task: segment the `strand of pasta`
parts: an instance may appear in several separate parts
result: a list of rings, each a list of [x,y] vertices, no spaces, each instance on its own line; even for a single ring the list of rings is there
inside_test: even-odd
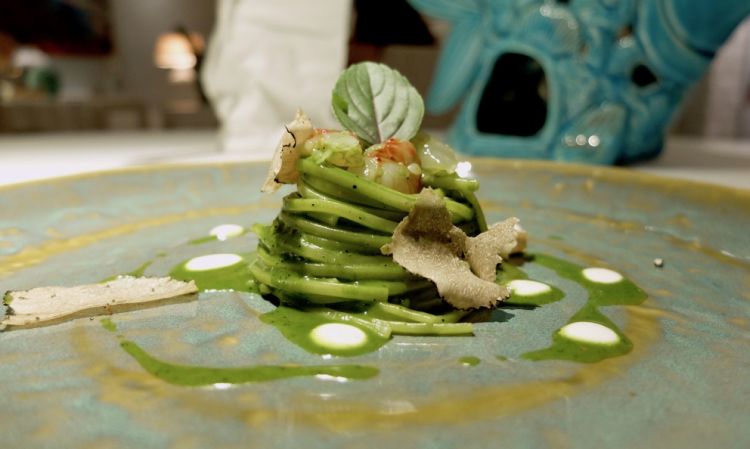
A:
[[[412,275],[389,257],[381,255],[381,247],[390,242],[393,231],[414,205],[417,196],[399,192],[335,167],[325,166],[308,159],[301,159],[298,164],[301,173],[296,192],[284,198],[282,210],[273,225],[253,227],[259,239],[257,259],[249,268],[255,279],[283,301],[303,306],[318,313],[377,329],[381,332],[416,335],[437,334],[466,334],[472,331],[471,323],[457,323],[467,312],[457,311],[436,315],[423,311],[442,303],[432,282]],[[487,228],[474,192],[478,186],[476,181],[451,177],[423,176],[425,185],[432,187],[444,198],[453,222],[468,232]],[[340,311],[338,306],[344,304],[369,304],[370,315]],[[318,305],[319,309],[310,309],[308,305]],[[389,299],[401,304],[389,303]]]

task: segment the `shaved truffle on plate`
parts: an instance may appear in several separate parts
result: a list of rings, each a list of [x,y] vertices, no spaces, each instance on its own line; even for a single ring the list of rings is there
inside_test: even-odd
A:
[[[512,252],[517,251],[524,234],[516,218],[510,218],[494,225],[476,237],[469,237],[459,228],[453,225],[443,199],[427,187],[422,191],[409,215],[401,221],[394,232],[392,242],[382,247],[383,254],[392,254],[394,261],[412,273],[430,279],[436,284],[439,294],[449,303],[458,309],[488,308],[493,307],[510,295],[507,288],[495,283],[497,265]]]
[[[125,276],[104,283],[83,285],[71,287],[40,287],[24,291],[10,291],[5,296],[6,315],[0,322],[0,328],[23,326],[31,327],[39,325],[55,323],[83,316],[87,316],[125,311],[152,305],[169,300],[191,299],[185,296],[199,291],[194,282],[183,282],[168,277],[154,278]]]

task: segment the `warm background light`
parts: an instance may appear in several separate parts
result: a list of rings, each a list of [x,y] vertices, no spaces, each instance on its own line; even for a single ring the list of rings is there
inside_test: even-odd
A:
[[[171,32],[160,35],[156,43],[154,51],[154,61],[157,67],[165,69],[185,70],[195,68],[197,61],[196,53],[201,53],[205,44],[202,36],[195,33],[187,34],[179,32]]]

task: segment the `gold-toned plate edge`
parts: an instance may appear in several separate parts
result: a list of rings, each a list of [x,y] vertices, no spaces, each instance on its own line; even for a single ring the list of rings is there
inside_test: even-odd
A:
[[[690,194],[699,198],[707,191],[737,198],[737,200],[750,202],[750,189],[746,189],[701,181],[670,177],[621,167],[598,166],[537,160],[484,158],[466,158],[472,165],[488,163],[508,169],[546,170],[569,176],[586,176],[620,183],[633,182],[663,190],[682,188]],[[270,161],[256,161],[202,162],[195,163],[182,162],[141,165],[101,170],[19,182],[0,186],[0,195],[15,190],[46,184],[52,185],[121,174],[141,173],[206,168],[226,169],[235,166],[266,166]]]

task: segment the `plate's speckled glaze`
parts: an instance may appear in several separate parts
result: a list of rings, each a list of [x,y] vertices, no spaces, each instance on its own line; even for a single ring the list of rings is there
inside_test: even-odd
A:
[[[602,308],[635,345],[630,354],[592,364],[523,360],[520,354],[547,345],[552,335],[585,300],[585,291],[541,268],[532,274],[560,286],[569,294],[563,301],[534,310],[512,309],[504,321],[479,324],[474,337],[396,338],[378,351],[343,361],[378,367],[381,373],[372,379],[342,382],[329,378],[300,378],[228,387],[188,388],[167,384],[145,372],[119,345],[118,338],[96,319],[84,318],[53,326],[0,333],[0,373],[2,440],[10,447],[298,447],[369,447],[376,443],[404,447],[620,447],[749,447],[750,413],[750,193],[635,174],[617,169],[553,165],[547,163],[474,160],[474,169],[482,184],[480,195],[491,222],[512,214],[519,216],[531,235],[531,250],[560,256],[583,265],[608,266],[623,273],[646,291],[649,298],[642,306]],[[209,250],[205,245],[183,245],[221,223],[270,222],[278,211],[280,195],[262,197],[258,191],[265,165],[235,165],[159,167],[103,173],[0,188],[0,286],[2,290],[87,283],[134,270],[159,254],[169,253],[147,268],[145,275],[165,274],[180,259]],[[161,359],[180,364],[215,366],[292,363],[305,364],[336,363],[295,347],[257,317],[273,307],[254,294],[204,293],[195,301],[111,316],[117,332]],[[253,251],[256,239],[251,234],[210,245],[210,251]],[[478,365],[459,363],[462,357],[477,357]],[[654,267],[654,258],[664,259],[663,268]]]

